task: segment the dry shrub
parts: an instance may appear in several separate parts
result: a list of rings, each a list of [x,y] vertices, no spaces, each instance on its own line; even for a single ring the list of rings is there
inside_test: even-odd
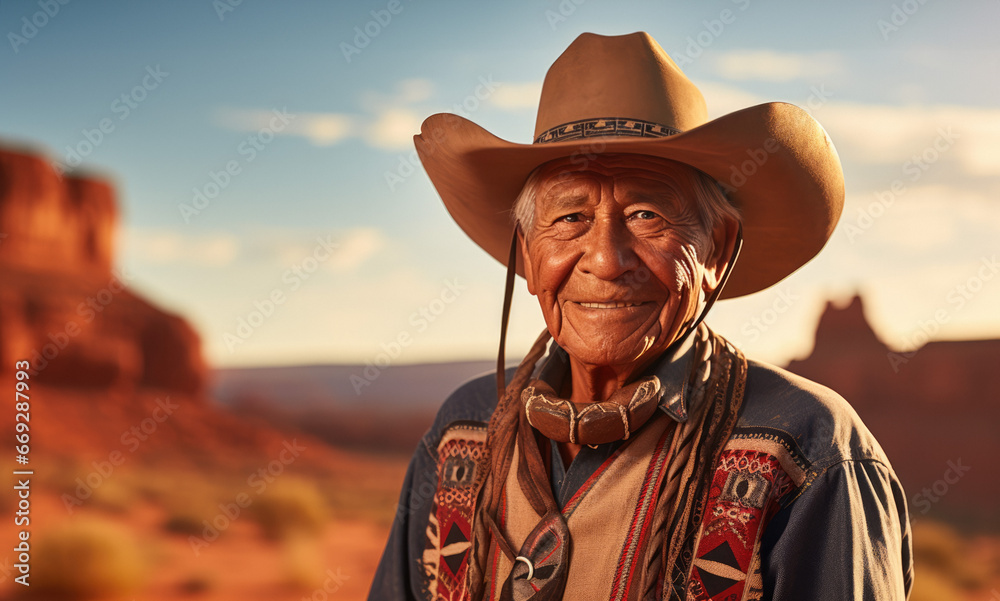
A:
[[[260,526],[265,536],[273,540],[283,539],[296,535],[316,536],[329,518],[326,501],[312,482],[304,479],[287,476],[274,482],[254,500],[250,508],[253,518]]]
[[[198,493],[186,494],[179,493],[164,501],[165,516],[162,526],[167,533],[186,535],[200,535],[205,527],[203,520],[211,521],[218,511],[213,499],[202,496]]]
[[[89,503],[92,507],[114,514],[127,514],[139,500],[137,493],[129,484],[114,475],[103,481],[100,486],[95,488],[89,500],[84,500],[85,505]]]
[[[161,491],[157,497],[166,514],[163,526],[164,530],[171,533],[185,535],[201,535],[205,527],[203,520],[211,521],[219,512],[218,502],[221,495],[217,488],[199,477],[193,476],[184,478],[177,477],[168,489]]]
[[[365,521],[387,528],[392,525],[395,516],[396,506],[399,496],[399,482],[383,488],[378,488],[371,486],[363,486],[344,477],[333,477],[322,480],[322,491],[337,516],[344,519]]]
[[[180,484],[180,480],[172,474],[148,469],[141,469],[130,475],[130,483],[137,496],[148,502],[161,505],[170,497]]]
[[[947,573],[953,570],[956,565],[962,562],[962,540],[954,530],[944,524],[923,520],[913,524],[913,549],[915,561],[921,563],[922,567],[940,570]]]
[[[282,552],[284,567],[284,584],[292,589],[303,590],[315,589],[321,586],[324,578],[324,565],[322,548],[318,539],[312,536],[292,535],[282,541]]]
[[[36,477],[41,487],[47,488],[60,494],[65,493],[73,494],[77,485],[75,479],[87,473],[84,462],[77,458],[66,458],[58,460],[51,460],[45,463],[45,471],[37,474]]]
[[[950,578],[936,571],[930,570],[919,571],[915,573],[914,586],[907,601],[961,601],[965,598],[957,587],[952,583]]]
[[[41,534],[37,546],[32,554],[33,571],[30,592],[33,596],[46,599],[81,599],[125,594],[136,590],[143,581],[145,569],[139,548],[133,536],[119,524],[98,517],[80,517]]]
[[[202,573],[197,573],[189,576],[181,581],[178,586],[178,591],[184,595],[201,595],[210,591],[215,587],[214,579],[209,575]]]
[[[193,511],[188,508],[181,508],[170,512],[169,511],[162,525],[163,530],[171,534],[187,536],[198,536],[202,534],[206,527],[203,521],[209,520],[214,516]]]
[[[990,567],[984,563],[970,560],[968,544],[955,530],[944,524],[927,520],[921,520],[913,525],[913,550],[916,578],[916,582],[925,577],[936,583],[938,579],[953,586],[968,589],[976,589],[985,585],[989,578]]]

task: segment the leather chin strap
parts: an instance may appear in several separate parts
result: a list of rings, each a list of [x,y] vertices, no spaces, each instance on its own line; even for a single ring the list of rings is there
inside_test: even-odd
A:
[[[497,362],[497,381],[498,403],[503,398],[506,387],[505,376],[505,345],[511,304],[516,271],[518,235],[521,226],[516,226],[513,233],[507,266],[501,328]]]
[[[497,361],[497,397],[498,401],[503,398],[506,389],[505,374],[505,346],[516,271],[519,226],[514,229],[507,266],[500,337]],[[698,327],[721,294],[729,278],[741,251],[743,240],[743,229],[740,221],[733,251],[719,284],[708,299],[697,319],[693,320],[680,336],[675,339],[664,352],[671,353]]]

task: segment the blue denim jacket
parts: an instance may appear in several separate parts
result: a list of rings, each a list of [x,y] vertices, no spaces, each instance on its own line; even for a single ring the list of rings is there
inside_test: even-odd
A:
[[[832,390],[771,365],[750,360],[743,406],[729,445],[738,453],[745,448],[759,449],[765,442],[779,458],[790,483],[759,537],[759,579],[764,593],[759,598],[785,601],[904,600],[913,584],[910,533],[905,494],[882,449],[848,403]],[[369,595],[370,600],[422,600],[431,598],[422,564],[428,521],[438,480],[438,446],[442,433],[454,422],[488,422],[497,401],[494,373],[469,380],[447,399],[414,454],[405,477],[394,522]],[[649,370],[659,376],[665,391],[659,407],[678,422],[686,418],[687,395],[682,383],[693,359],[689,348],[679,350],[674,360],[663,360]],[[596,450],[583,449],[567,470],[555,459],[552,477],[556,500],[565,499],[614,449],[601,444]],[[565,361],[565,352],[553,343],[542,370],[553,361]],[[726,598],[732,589],[717,589],[699,592],[698,598]]]

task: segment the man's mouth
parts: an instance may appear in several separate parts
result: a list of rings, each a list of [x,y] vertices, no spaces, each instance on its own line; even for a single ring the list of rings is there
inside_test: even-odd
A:
[[[642,302],[580,302],[578,303],[581,307],[596,309],[609,309],[633,307],[642,305]]]

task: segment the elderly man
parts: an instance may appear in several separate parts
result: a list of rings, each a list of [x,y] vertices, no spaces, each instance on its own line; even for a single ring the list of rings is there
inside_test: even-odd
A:
[[[708,122],[702,95],[647,33],[615,37],[582,34],[556,61],[545,78],[533,145],[507,143],[458,116],[436,115],[427,120],[415,142],[426,170],[453,217],[474,241],[509,267],[497,374],[467,382],[446,401],[410,463],[393,529],[373,585],[370,599],[697,599],[906,599],[912,582],[905,496],[883,452],[848,404],[832,391],[769,365],[752,361],[701,322],[716,299],[758,292],[785,277],[819,252],[843,209],[843,178],[837,154],[822,128],[799,108],[777,103],[758,105]],[[516,371],[502,371],[503,343],[514,273],[523,274],[548,326]]]

